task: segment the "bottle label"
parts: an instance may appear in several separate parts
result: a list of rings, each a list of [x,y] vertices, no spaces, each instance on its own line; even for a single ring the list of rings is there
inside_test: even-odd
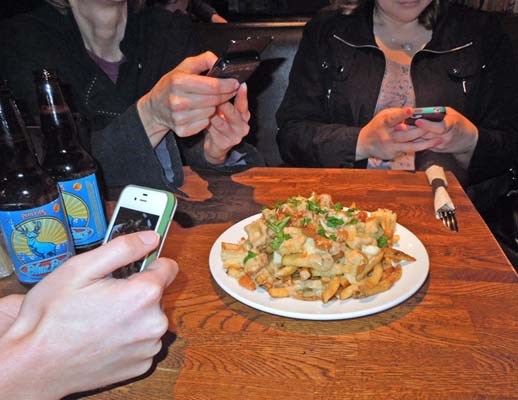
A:
[[[59,182],[60,187],[66,210],[69,224],[76,247],[84,247],[102,241],[106,233],[107,225],[103,209],[103,204],[101,199],[95,174],[92,174],[79,179]]]
[[[52,202],[37,208],[19,211],[0,211],[0,227],[4,233],[10,255],[12,260],[19,280],[23,283],[36,283],[59,266],[69,258],[75,254],[72,240],[68,226],[61,197]]]

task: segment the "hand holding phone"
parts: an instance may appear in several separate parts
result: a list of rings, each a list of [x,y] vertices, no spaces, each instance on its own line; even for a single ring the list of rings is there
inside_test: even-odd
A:
[[[222,78],[232,78],[236,79],[241,83],[245,82],[253,73],[257,68],[261,62],[260,55],[273,39],[273,37],[267,36],[259,36],[257,37],[250,37],[240,40],[231,40],[223,54],[209,71],[206,76]]]
[[[132,263],[113,272],[112,276],[116,278],[126,278],[137,272],[143,271],[160,253],[177,205],[176,199],[172,193],[160,190],[132,185],[128,185],[123,190],[115,207],[107,232],[104,242],[105,243],[121,235],[139,231],[152,230],[158,233],[161,241],[157,249],[142,259]]]
[[[415,125],[415,121],[419,119],[424,119],[435,122],[438,122],[443,120],[446,113],[446,108],[441,106],[432,106],[434,107],[415,108],[411,117],[410,117],[405,120],[405,124],[410,125]]]

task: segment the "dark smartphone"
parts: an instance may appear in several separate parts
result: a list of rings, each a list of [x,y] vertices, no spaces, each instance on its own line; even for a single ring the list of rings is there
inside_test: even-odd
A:
[[[231,40],[223,54],[209,71],[206,76],[222,78],[232,78],[236,79],[241,83],[246,81],[258,67],[261,61],[260,56],[264,50],[273,39],[271,36],[259,36],[257,37],[249,37],[245,39],[237,40]]]
[[[446,108],[441,106],[432,106],[434,107],[415,108],[411,118],[410,117],[405,120],[405,124],[410,125],[415,125],[415,121],[419,119],[426,119],[434,122],[438,122],[443,120],[446,113]]]

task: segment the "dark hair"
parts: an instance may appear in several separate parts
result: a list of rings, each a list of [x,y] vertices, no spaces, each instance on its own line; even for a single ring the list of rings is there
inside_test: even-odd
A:
[[[429,30],[433,29],[440,13],[440,0],[433,0],[421,13],[418,18],[419,23]]]

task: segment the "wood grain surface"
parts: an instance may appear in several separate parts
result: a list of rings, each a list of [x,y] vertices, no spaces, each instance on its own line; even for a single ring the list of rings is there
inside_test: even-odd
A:
[[[164,338],[164,347],[151,371],[143,377],[94,392],[73,395],[68,398],[117,399],[235,400],[240,399],[318,400],[343,399],[518,399],[518,306],[517,275],[488,229],[454,177],[448,173],[449,192],[457,208],[460,232],[450,232],[434,216],[431,190],[423,173],[388,171],[317,169],[259,168],[231,176],[218,175],[214,172],[186,170],[186,183],[182,189],[189,197],[180,198],[175,219],[162,254],[177,260],[182,271],[164,296],[163,304],[169,318],[171,333]],[[424,243],[430,258],[430,274],[422,288],[404,303],[378,314],[355,319],[336,321],[305,321],[270,315],[242,304],[226,294],[211,278],[208,262],[209,252],[213,243],[222,232],[238,221],[260,211],[261,207],[297,194],[308,196],[312,191],[332,194],[334,199],[347,205],[355,201],[359,207],[369,210],[382,207],[394,210],[400,223],[412,231]],[[0,281],[0,295],[24,291],[13,276]]]

